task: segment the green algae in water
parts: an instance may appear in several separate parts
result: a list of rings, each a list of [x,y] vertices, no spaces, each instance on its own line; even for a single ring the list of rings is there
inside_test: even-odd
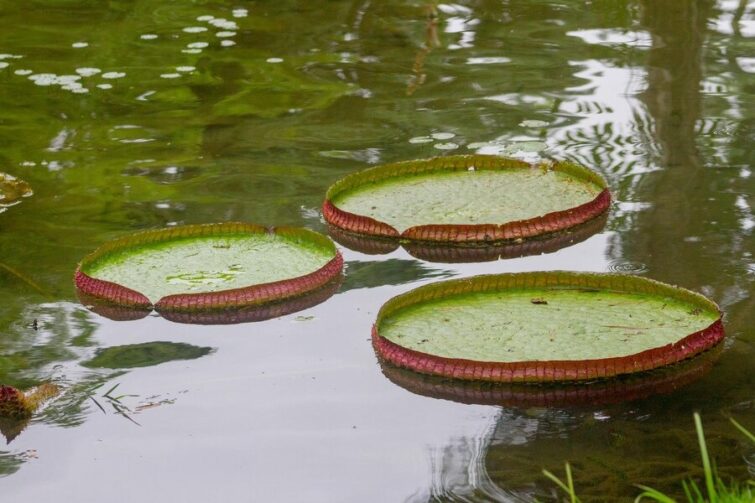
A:
[[[100,349],[92,359],[82,363],[84,367],[97,368],[120,369],[152,366],[171,361],[196,359],[206,355],[213,350],[209,347],[200,347],[189,344],[160,341],[145,343],[124,345]]]
[[[678,341],[691,333],[704,329],[718,318],[718,314],[675,299],[631,293],[569,289],[524,289],[502,292],[487,292],[458,295],[407,307],[383,319],[380,325],[380,335],[406,348],[442,357],[484,361],[514,362],[560,360],[583,360],[625,356]]]
[[[153,303],[168,295],[187,293],[207,293],[290,279],[311,273],[324,266],[335,256],[331,250],[268,233],[196,237],[131,247],[105,255],[82,269],[87,274],[98,279],[115,283],[142,293]]]
[[[493,171],[479,170],[440,172],[391,178],[350,190],[336,196],[333,202],[340,209],[354,214],[366,216],[391,225],[400,232],[414,226],[434,224],[499,224],[538,217],[552,212],[566,210],[590,202],[601,192],[602,188],[589,182],[582,181],[562,172],[534,168]]]

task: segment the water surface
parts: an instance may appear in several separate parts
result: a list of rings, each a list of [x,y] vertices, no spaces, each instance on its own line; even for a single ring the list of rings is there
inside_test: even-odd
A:
[[[677,493],[680,477],[700,475],[691,413],[700,410],[721,474],[744,479],[754,451],[726,420],[730,414],[754,431],[753,368],[755,333],[752,144],[755,133],[755,9],[745,1],[620,0],[589,3],[573,0],[462,1],[433,7],[422,1],[237,2],[1,0],[0,5],[0,170],[27,181],[35,192],[0,215],[0,382],[25,387],[56,378],[67,390],[28,425],[0,426],[12,441],[0,449],[1,490],[7,501],[203,501],[220,496],[229,501],[550,501],[558,493],[540,469],[559,471],[570,460],[583,501],[632,501],[639,482]],[[176,324],[154,316],[118,323],[89,312],[76,298],[71,277],[79,259],[107,240],[146,228],[234,220],[326,230],[318,211],[327,186],[344,175],[375,164],[461,152],[511,154],[523,159],[566,158],[600,171],[617,199],[604,232],[552,254],[466,265],[421,262],[400,249],[388,255],[366,255],[343,249],[348,273],[340,293],[316,307],[273,320],[219,327]],[[634,272],[702,292],[722,306],[728,335],[718,361],[694,382],[622,404],[547,407],[476,405],[414,394],[384,377],[368,339],[377,310],[388,298],[442,277],[549,269]],[[116,369],[83,366],[104,348],[160,341],[215,348],[200,358],[153,360],[154,365]]]

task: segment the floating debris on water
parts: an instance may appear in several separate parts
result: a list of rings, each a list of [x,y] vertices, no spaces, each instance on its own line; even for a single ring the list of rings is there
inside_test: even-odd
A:
[[[415,144],[419,144],[428,143],[432,142],[433,140],[431,137],[427,136],[417,136],[419,137],[415,137],[408,139],[409,143]]]
[[[8,67],[9,65],[9,63],[1,61],[0,62],[0,69],[3,69]]]
[[[237,8],[232,11],[232,13],[233,17],[238,18],[246,17],[248,14],[248,10],[245,8]]]
[[[73,49],[74,48],[85,48],[89,46],[90,45],[86,42],[76,42],[72,44]]]
[[[187,48],[192,49],[201,49],[205,48],[209,46],[209,43],[205,42],[195,42],[187,44]]]
[[[223,38],[227,38],[236,36],[237,33],[233,31],[221,31],[216,33],[216,37]]]
[[[106,83],[102,83],[95,86],[100,89],[107,90],[112,89],[112,84]]]
[[[83,77],[90,77],[95,75],[101,73],[101,70],[99,68],[87,67],[83,67],[81,68],[77,68],[75,71],[77,74]]]
[[[269,57],[271,58],[267,58],[266,62],[270,63],[274,63],[274,64],[283,62],[283,59],[278,57]]]
[[[188,72],[192,72],[196,70],[197,69],[193,66],[179,66],[175,69],[179,72],[184,72],[184,73]]]
[[[213,20],[214,18],[215,20],[214,16],[210,15],[204,15],[197,17],[196,20],[202,22],[208,22]]]
[[[434,148],[441,150],[451,150],[459,148],[459,145],[455,143],[451,142],[448,142],[444,143],[438,143],[434,145]]]
[[[140,37],[140,39],[145,40],[154,40],[158,38],[158,35],[156,34],[142,34]]]
[[[545,121],[539,120],[524,120],[518,125],[522,127],[538,128],[545,127],[549,125],[549,123]]]
[[[238,25],[233,21],[228,20],[221,18],[215,18],[208,23],[220,29],[229,30],[238,30]]]
[[[180,78],[181,76],[181,74],[177,73],[163,73],[165,74],[161,74],[160,77],[166,79],[171,79]]]
[[[204,32],[208,30],[207,27],[201,26],[193,26],[191,27],[186,27],[181,31],[188,33],[199,33]]]
[[[126,76],[126,73],[122,72],[107,72],[102,74],[102,78],[107,79],[117,79],[122,78]]]
[[[430,134],[432,138],[438,140],[445,140],[450,139],[456,136],[454,133],[446,132],[437,132],[437,133]]]
[[[226,39],[221,41],[221,46],[226,47],[230,47],[235,45],[236,43],[235,41]]]

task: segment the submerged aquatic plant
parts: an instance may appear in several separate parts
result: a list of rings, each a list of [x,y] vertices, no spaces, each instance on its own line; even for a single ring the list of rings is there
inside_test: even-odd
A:
[[[702,490],[695,480],[685,480],[681,482],[686,501],[690,503],[752,503],[755,499],[755,480],[750,480],[743,484],[732,481],[727,483],[719,477],[714,463],[711,462],[708,452],[702,424],[699,413],[694,413],[694,420],[704,473],[705,484]],[[676,503],[675,499],[653,488],[642,485],[636,485],[644,491],[635,499],[635,503],[639,503],[646,500],[654,501],[662,503]],[[755,444],[755,435],[754,435],[733,419],[730,419],[734,426],[738,429]]]
[[[700,450],[705,482],[702,489],[695,480],[685,480],[681,482],[686,503],[750,503],[755,502],[755,480],[749,480],[742,484],[735,481],[726,482],[718,475],[715,465],[711,460],[708,451],[701,419],[699,413],[694,413],[694,419],[698,442]],[[565,462],[566,481],[562,480],[551,472],[544,469],[543,474],[560,487],[568,496],[571,503],[581,503],[575,491],[570,464]],[[635,503],[640,503],[644,501],[655,501],[661,503],[679,503],[676,499],[656,489],[639,484],[636,486],[643,490],[635,499]],[[734,419],[730,418],[731,423],[750,440],[755,444],[755,435],[745,428]]]

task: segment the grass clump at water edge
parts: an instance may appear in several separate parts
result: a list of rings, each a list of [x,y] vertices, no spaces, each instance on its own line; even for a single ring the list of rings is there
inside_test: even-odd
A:
[[[727,483],[718,476],[715,465],[709,457],[700,415],[695,412],[694,419],[704,472],[705,485],[702,489],[695,480],[685,480],[681,482],[685,497],[684,501],[691,503],[755,503],[755,480],[749,480],[743,484],[734,481]],[[570,503],[581,503],[575,489],[570,465],[567,461],[565,465],[566,481],[562,480],[551,472],[543,469],[543,474],[560,487],[568,495]],[[679,503],[677,500],[653,488],[639,484],[636,486],[644,491],[635,498],[635,503],[640,503],[644,501],[653,501],[661,503]],[[734,419],[729,418],[733,425],[751,441],[755,444],[755,436]]]

